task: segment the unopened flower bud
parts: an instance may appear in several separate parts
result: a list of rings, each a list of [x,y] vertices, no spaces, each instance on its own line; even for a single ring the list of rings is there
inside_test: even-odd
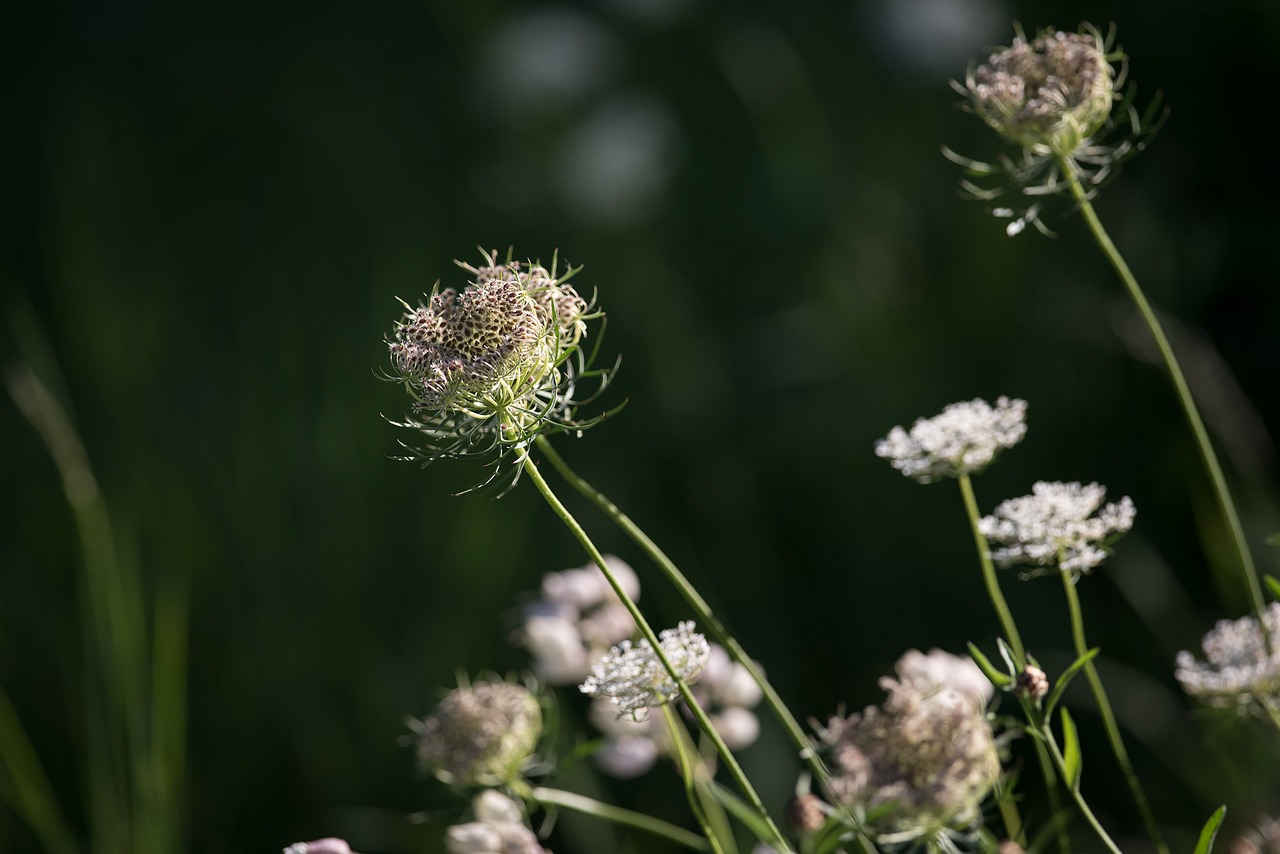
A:
[[[799,836],[804,836],[814,833],[824,826],[826,819],[826,809],[821,799],[811,793],[804,793],[796,796],[785,806],[784,821],[788,829]]]
[[[1028,665],[1018,674],[1015,687],[1018,694],[1037,701],[1047,695],[1050,686],[1049,681],[1044,671],[1033,665]]]

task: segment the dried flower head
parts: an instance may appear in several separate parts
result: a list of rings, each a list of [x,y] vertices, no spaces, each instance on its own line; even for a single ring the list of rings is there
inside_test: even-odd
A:
[[[969,829],[981,818],[981,803],[994,786],[1001,769],[994,733],[983,711],[975,707],[971,698],[954,689],[886,678],[880,684],[890,693],[884,704],[844,718],[834,717],[819,736],[829,748],[836,773],[830,781],[832,792],[842,804],[855,810],[883,845],[918,839],[941,839],[953,831]]]
[[[991,558],[1003,567],[1024,562],[1037,567],[1056,567],[1063,572],[1088,573],[1109,555],[1107,544],[1132,527],[1136,510],[1128,497],[1103,506],[1106,490],[1097,483],[1036,482],[1031,495],[1007,500],[996,507],[994,513],[980,520],[979,529],[991,543],[1000,546],[991,552]]]
[[[590,674],[580,687],[582,692],[592,696],[609,698],[620,714],[638,715],[643,710],[670,702],[681,693],[647,639],[634,644],[625,639],[593,666]],[[694,631],[694,622],[686,621],[678,624],[678,628],[663,630],[658,637],[662,652],[685,683],[692,682],[702,671],[711,652],[705,636]]]
[[[410,726],[418,736],[418,751],[421,764],[443,782],[461,787],[476,785],[499,785],[515,779],[537,748],[542,729],[542,713],[539,701],[529,690],[520,685],[499,681],[483,681],[451,691],[439,704],[434,714],[420,721],[411,719]]]
[[[601,390],[608,383],[609,371],[591,371],[581,346],[589,320],[601,317],[567,282],[580,268],[558,275],[554,259],[550,269],[535,263],[499,262],[496,252],[484,253],[480,266],[460,265],[474,275],[473,282],[462,291],[434,288],[427,303],[415,308],[402,301],[406,311],[387,339],[392,371],[387,378],[402,383],[413,400],[412,415],[398,425],[418,430],[428,440],[407,458],[429,461],[444,457],[494,456],[496,471],[511,452],[520,453],[540,433],[583,430],[602,419],[576,420],[577,382],[584,377],[598,378]]]
[[[876,455],[888,459],[893,467],[924,484],[943,477],[955,477],[980,471],[992,462],[999,452],[1016,444],[1025,436],[1026,401],[1001,396],[994,408],[981,399],[951,404],[935,417],[916,421],[909,432],[896,425],[886,437],[875,444]]]
[[[971,109],[1008,140],[1022,147],[1041,147],[1067,156],[1075,151],[1104,125],[1112,109],[1115,74],[1100,34],[1091,29],[1076,33],[1046,30],[1030,41],[1019,35],[1009,47],[996,52],[969,74],[965,83]]]
[[[1266,628],[1270,636],[1270,647],[1256,617],[1248,616],[1235,620],[1221,620],[1204,637],[1202,643],[1205,661],[1198,661],[1192,653],[1185,651],[1178,652],[1175,676],[1189,694],[1212,706],[1245,710],[1273,710],[1280,714],[1280,603],[1272,602],[1265,611]]]
[[[944,149],[944,153],[976,179],[998,178],[998,184],[984,187],[967,180],[961,185],[970,197],[991,201],[1011,191],[1034,198],[1065,191],[1064,172],[1073,173],[1091,188],[1102,184],[1124,161],[1143,149],[1163,121],[1158,98],[1140,118],[1130,104],[1115,110],[1126,99],[1119,90],[1125,74],[1124,54],[1087,23],[1075,33],[1046,29],[1030,40],[1020,30],[1010,46],[992,52],[984,63],[970,69],[964,84],[952,83],[965,99],[965,107],[1022,150],[1020,160],[1002,157],[998,164],[982,163]],[[994,208],[995,216],[1012,219],[1006,230],[1012,237],[1031,223],[1044,233],[1050,233],[1039,219],[1040,203],[1023,201],[1010,207]],[[1104,144],[1103,139],[1112,129],[1117,111],[1127,118],[1128,134],[1116,144]]]

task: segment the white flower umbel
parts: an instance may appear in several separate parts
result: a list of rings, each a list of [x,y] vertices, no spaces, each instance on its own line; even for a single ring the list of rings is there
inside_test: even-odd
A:
[[[999,546],[991,551],[992,560],[1003,566],[1024,563],[1039,567],[1056,567],[1064,572],[1087,573],[1108,557],[1107,543],[1132,527],[1136,511],[1132,502],[1127,496],[1116,502],[1103,505],[1106,489],[1097,483],[1036,482],[1031,495],[1007,500],[996,507],[994,513],[980,520],[978,527],[991,544]]]
[[[517,778],[523,766],[535,752],[542,733],[542,712],[538,699],[523,686],[500,681],[485,681],[456,689],[442,699],[434,714],[422,720],[410,719],[409,724],[419,737],[418,752],[421,765],[443,782],[460,787],[506,784]]]
[[[634,644],[627,640],[616,646],[592,667],[591,673],[579,688],[590,696],[607,698],[617,707],[618,713],[635,715],[646,709],[668,703],[680,695],[679,688],[669,675],[647,639]],[[689,683],[700,674],[709,657],[709,644],[704,636],[694,631],[694,622],[686,621],[678,624],[678,628],[661,631],[659,641],[663,652],[683,681]]]
[[[951,404],[935,417],[916,421],[909,432],[900,426],[895,426],[886,437],[876,443],[875,452],[904,474],[922,483],[981,471],[995,459],[999,452],[1016,444],[1025,436],[1026,401],[1001,396],[993,407],[981,399]]]
[[[895,668],[901,682],[913,684],[921,690],[940,687],[950,688],[970,698],[977,709],[984,709],[993,696],[994,688],[990,681],[970,658],[957,656],[939,649],[932,649],[927,655],[913,649],[904,654],[896,663]]]
[[[1255,708],[1255,703],[1263,709],[1280,713],[1280,603],[1272,602],[1265,612],[1266,625],[1271,637],[1271,650],[1267,650],[1266,640],[1256,617],[1248,616],[1235,620],[1221,620],[1202,640],[1205,661],[1200,661],[1189,651],[1178,652],[1175,676],[1189,695],[1215,707]]]

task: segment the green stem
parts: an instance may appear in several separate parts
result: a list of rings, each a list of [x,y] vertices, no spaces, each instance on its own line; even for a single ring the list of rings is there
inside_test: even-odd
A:
[[[989,545],[979,526],[980,515],[969,474],[962,473],[958,476],[958,480],[975,544],[982,568],[983,577],[989,597],[996,611],[1013,653],[1015,667],[1020,670],[1025,666],[1025,651],[1011,613],[1000,589],[994,566],[990,556]]]
[[[1093,660],[1089,659],[1084,666],[1084,670],[1101,714],[1110,744],[1141,814],[1145,825],[1160,854],[1168,854],[1169,850],[1160,831],[1138,778],[1134,771],[1107,695]],[[1089,652],[1084,633],[1082,612],[1072,573],[1060,572],[1067,600],[1074,643],[1077,656],[1084,656]]]
[[[533,787],[527,794],[530,799],[542,806],[555,806],[573,810],[624,826],[630,827],[666,838],[677,844],[696,851],[706,852],[711,850],[707,840],[689,831],[651,816],[600,802],[588,797],[566,791],[543,787]]]
[[[702,828],[714,854],[725,854],[734,843],[722,808],[714,817],[710,814],[700,791],[707,781],[706,766],[691,759],[694,753],[687,731],[677,720],[670,704],[662,708],[663,718],[690,808]]]
[[[610,568],[603,556],[573,515],[563,505],[542,476],[537,466],[526,452],[522,461],[523,468],[550,507],[580,542],[588,554],[601,570],[611,587],[624,605],[661,664],[678,688],[683,699],[700,727],[715,747],[723,762],[728,773],[732,776],[743,795],[762,818],[775,838],[769,843],[784,854],[792,851],[765,808],[757,793],[734,756],[715,729],[703,708],[663,651],[659,638]]]
[[[758,666],[712,612],[711,608],[668,556],[627,516],[605,496],[573,471],[545,437],[539,436],[537,440],[538,448],[572,487],[598,507],[634,541],[654,562],[691,607],[700,621],[738,664],[744,667],[761,689],[766,703],[801,753],[815,778],[822,784],[830,778],[830,773],[813,749],[812,744],[799,723]]]
[[[1177,359],[1158,318],[1129,267],[1105,230],[1092,205],[1075,163],[1068,157],[1059,157],[1059,165],[1083,216],[1096,241],[1116,271],[1137,307],[1156,343],[1194,437],[1200,455],[1207,470],[1237,554],[1252,604],[1265,633],[1269,634],[1264,618],[1265,606],[1260,582],[1235,505],[1220,464]]]

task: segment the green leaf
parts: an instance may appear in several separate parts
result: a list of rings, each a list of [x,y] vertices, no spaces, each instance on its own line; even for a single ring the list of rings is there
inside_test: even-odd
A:
[[[1194,850],[1194,854],[1209,854],[1218,831],[1226,814],[1226,808],[1223,804],[1207,820],[1199,836],[1198,841]]]
[[[1279,533],[1268,536],[1265,541],[1268,545],[1280,546],[1280,533]]]
[[[1061,711],[1064,745],[1063,751],[1064,775],[1066,782],[1073,791],[1078,790],[1082,771],[1082,756],[1079,743],[1077,729],[1065,706]]]
[[[1065,670],[1051,690],[1046,699],[1044,705],[1046,719],[1050,718],[1054,709],[1066,687],[1085,665],[1099,654],[1099,648],[1093,648],[1078,658]]]
[[[1278,600],[1280,600],[1280,580],[1277,580],[1274,576],[1266,575],[1265,577],[1265,581],[1273,596]]]
[[[1009,675],[996,669],[990,661],[973,643],[968,643],[968,648],[970,655],[978,667],[997,688],[1007,688],[1014,680]]]

